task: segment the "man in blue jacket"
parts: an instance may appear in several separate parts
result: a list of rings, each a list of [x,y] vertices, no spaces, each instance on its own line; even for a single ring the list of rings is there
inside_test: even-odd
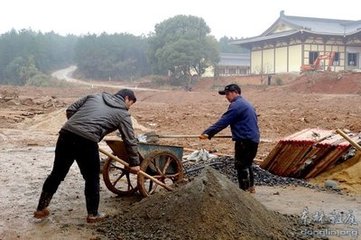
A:
[[[219,132],[228,126],[230,126],[232,134],[232,140],[235,141],[235,167],[237,171],[237,175],[240,189],[253,193],[255,192],[254,181],[254,176],[252,166],[253,161],[256,155],[260,138],[257,116],[256,112],[253,106],[241,96],[241,88],[236,84],[231,84],[226,86],[223,91],[219,91],[219,95],[225,95],[226,99],[230,102],[228,109],[217,122],[204,131],[199,138],[202,139],[210,139]]]
[[[124,142],[129,159],[130,172],[136,173],[140,170],[139,166],[140,162],[138,154],[137,141],[134,134],[129,109],[137,100],[133,91],[129,89],[122,89],[115,94],[103,93],[89,95],[82,98],[70,105],[66,111],[67,121],[60,130],[58,140],[56,146],[54,163],[52,171],[43,184],[42,191],[36,211],[34,213],[34,217],[38,219],[45,219],[49,214],[48,206],[59,185],[64,179],[74,161],[78,164],[81,173],[85,181],[85,198],[88,215],[86,219],[88,223],[92,223],[103,220],[106,216],[98,212],[99,200],[99,178],[100,164],[98,148],[98,143],[102,140],[104,136],[116,130],[120,132],[123,142]]]

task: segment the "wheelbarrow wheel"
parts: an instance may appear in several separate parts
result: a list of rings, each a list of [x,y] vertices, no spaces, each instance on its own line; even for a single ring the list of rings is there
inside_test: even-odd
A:
[[[134,193],[138,190],[137,185],[137,179],[136,175],[129,173],[122,164],[110,158],[108,158],[105,163],[103,167],[103,179],[105,184],[110,191],[120,196],[125,196],[130,195]]]
[[[181,161],[177,159],[175,155],[170,152],[166,151],[154,151],[144,159],[141,163],[140,167],[143,171],[167,185],[171,185],[176,182],[182,180],[184,175],[183,171],[183,167]],[[162,187],[143,175],[139,174],[137,180],[137,185],[140,193],[145,197],[150,195],[162,188]]]

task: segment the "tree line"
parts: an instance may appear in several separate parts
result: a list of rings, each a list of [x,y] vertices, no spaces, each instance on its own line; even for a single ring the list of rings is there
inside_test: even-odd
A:
[[[202,18],[192,16],[178,15],[155,25],[155,32],[147,36],[135,36],[127,33],[115,34],[104,33],[99,35],[91,34],[80,36],[70,35],[62,36],[53,32],[46,33],[36,32],[30,29],[12,30],[0,36],[0,84],[24,85],[28,84],[37,85],[48,81],[52,71],[71,65],[76,65],[78,68],[77,73],[86,79],[129,80],[152,74],[163,75],[169,75],[173,83],[183,84],[191,81],[193,75],[201,75],[207,67],[217,64],[220,52],[244,52],[244,50],[228,44],[233,38],[224,37],[217,41],[210,33],[210,29]]]

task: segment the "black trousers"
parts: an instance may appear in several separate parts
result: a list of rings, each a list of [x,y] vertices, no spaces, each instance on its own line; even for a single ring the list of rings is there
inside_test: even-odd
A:
[[[246,190],[254,186],[254,175],[252,165],[258,149],[258,143],[253,142],[249,140],[242,140],[240,141],[236,141],[235,144],[235,168],[237,172],[238,181],[239,183],[239,187],[244,190]]]
[[[85,182],[85,191],[86,205],[88,214],[98,214],[99,200],[99,179],[100,165],[98,148],[98,144],[82,137],[67,131],[61,130],[56,146],[55,153],[55,157],[52,171],[45,181],[42,190],[47,193],[53,194],[57,191],[58,187],[68,173],[71,166],[75,159]]]

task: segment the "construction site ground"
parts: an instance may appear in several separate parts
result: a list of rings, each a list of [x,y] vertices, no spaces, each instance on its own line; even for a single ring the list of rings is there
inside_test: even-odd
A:
[[[273,76],[271,85],[266,85],[267,76],[260,76],[214,79],[205,79],[194,84],[191,92],[178,88],[162,87],[160,91],[147,90],[141,87],[155,87],[148,83],[135,82],[127,86],[136,87],[137,103],[129,110],[136,121],[133,122],[137,134],[153,131],[160,134],[177,134],[198,135],[211,124],[215,122],[227,108],[229,104],[224,97],[217,94],[217,90],[228,83],[235,82],[241,84],[243,97],[249,100],[257,110],[262,141],[256,158],[257,162],[262,161],[277,143],[279,139],[306,128],[345,129],[361,133],[361,73],[310,73],[303,76],[293,75]],[[65,115],[65,108],[78,98],[87,94],[104,91],[114,93],[125,83],[104,83],[94,82],[90,84],[72,83],[71,87],[59,88],[47,88],[0,86],[0,159],[1,163],[0,188],[0,239],[102,239],[102,233],[97,231],[97,225],[89,226],[85,221],[86,213],[84,195],[84,182],[75,163],[65,180],[60,186],[50,205],[51,215],[47,220],[39,223],[32,218],[44,180],[51,170],[58,131],[66,120]],[[321,211],[328,213],[335,211],[346,213],[352,211],[358,224],[353,227],[353,235],[361,233],[361,164],[354,164],[347,172],[340,169],[337,179],[342,192],[325,191],[293,186],[257,186],[256,193],[250,196],[264,205],[267,209],[285,214],[295,214],[300,216],[306,206],[312,214]],[[191,150],[204,149],[225,155],[233,155],[233,144],[231,140],[224,139],[200,140],[192,138],[162,139],[160,143],[182,146]],[[119,215],[127,212],[132,205],[140,200],[139,196],[125,197],[118,197],[108,191],[101,179],[101,198],[100,209],[112,215]],[[335,224],[330,227],[337,229],[342,236],[328,236],[332,239],[356,239],[360,236],[347,235],[350,226],[342,224]],[[325,179],[333,179],[333,175],[325,173],[324,178],[311,180],[315,184],[323,185]],[[229,128],[219,134],[230,135]],[[192,224],[191,214],[188,223]],[[100,146],[106,145],[101,141]]]

